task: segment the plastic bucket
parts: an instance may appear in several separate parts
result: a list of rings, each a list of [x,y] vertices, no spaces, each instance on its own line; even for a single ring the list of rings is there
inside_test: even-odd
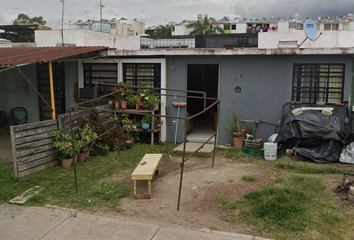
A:
[[[264,159],[267,160],[276,160],[277,154],[277,143],[269,142],[265,142],[264,145]]]

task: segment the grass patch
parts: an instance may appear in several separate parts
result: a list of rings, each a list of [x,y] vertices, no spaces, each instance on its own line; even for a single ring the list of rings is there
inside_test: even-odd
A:
[[[252,176],[251,176],[243,176],[242,179],[243,181],[248,182],[254,182],[258,180],[254,177]]]
[[[343,209],[336,202],[328,193],[326,185],[326,178],[322,176],[299,175],[290,173],[285,173],[282,177],[277,180],[277,184],[273,187],[265,186],[261,190],[251,192],[245,195],[240,200],[233,201],[224,196],[218,196],[215,200],[218,205],[223,212],[223,220],[230,222],[241,222],[255,227],[255,230],[272,234],[277,239],[348,239],[354,231],[354,226],[348,223],[354,220],[353,214],[344,213]]]
[[[76,194],[73,166],[69,169],[65,169],[60,166],[50,168],[20,179],[14,179],[13,167],[11,162],[0,161],[0,204],[6,202],[30,188],[36,185],[46,188],[37,195],[29,200],[25,205],[34,205],[41,206],[48,204],[79,209],[109,208],[118,211],[119,209],[119,198],[128,195],[130,182],[128,183],[117,181],[107,181],[113,178],[124,176],[132,172],[145,153],[163,153],[163,160],[168,162],[168,155],[173,148],[173,144],[156,145],[152,146],[147,144],[135,144],[131,150],[120,152],[120,157],[117,152],[111,152],[105,156],[101,156],[91,157],[83,163],[77,163],[77,170],[78,192]],[[102,184],[102,179],[106,180]]]
[[[288,162],[290,161],[286,161],[282,160],[275,164],[275,167],[282,170],[286,170],[292,172],[306,174],[342,174],[346,172],[354,172],[353,168],[340,168],[331,166],[327,166],[306,162],[296,161]]]

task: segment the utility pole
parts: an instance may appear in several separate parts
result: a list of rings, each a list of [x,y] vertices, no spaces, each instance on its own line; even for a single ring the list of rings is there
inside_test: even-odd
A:
[[[62,46],[64,46],[63,30],[63,26],[64,14],[64,1],[66,0],[60,0],[61,3],[62,1],[62,17],[61,30],[61,34]]]

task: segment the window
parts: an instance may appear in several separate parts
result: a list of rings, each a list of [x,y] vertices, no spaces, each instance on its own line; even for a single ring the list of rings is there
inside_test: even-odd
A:
[[[147,87],[155,87],[160,88],[161,76],[161,64],[159,63],[124,63],[123,66],[123,82],[136,86],[140,84],[144,84]]]
[[[318,101],[322,101],[326,103],[341,103],[343,99],[344,80],[345,66],[344,64],[294,64],[293,72],[292,101],[310,102],[314,103]]]
[[[324,31],[331,31],[331,24],[324,24]]]
[[[234,25],[231,25],[231,30],[236,30],[236,24],[232,24]]]
[[[289,28],[294,29],[296,28],[296,22],[289,22]]]
[[[226,25],[224,25],[224,30],[230,30],[230,25],[228,24]]]
[[[115,63],[84,63],[84,87],[86,88],[91,87],[95,87],[95,83],[117,83],[118,79],[118,65]]]
[[[337,23],[333,24],[332,25],[332,30],[339,30],[339,24]]]

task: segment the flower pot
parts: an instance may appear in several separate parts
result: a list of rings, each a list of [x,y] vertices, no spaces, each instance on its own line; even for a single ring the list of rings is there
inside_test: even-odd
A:
[[[121,107],[122,109],[126,109],[127,107],[127,101],[121,101]]]
[[[148,110],[154,110],[154,105],[152,104],[153,105],[148,105]]]
[[[132,147],[134,143],[134,139],[129,139],[127,140],[126,141],[126,147],[131,148]]]
[[[141,126],[141,128],[146,130],[149,129],[150,129],[150,124],[148,123],[142,123]]]
[[[245,137],[235,138],[237,137],[233,138],[234,143],[234,147],[237,148],[242,148],[243,146],[244,141]]]
[[[135,105],[131,104],[127,104],[127,109],[135,109]]]
[[[119,102],[117,101],[115,101],[115,108],[118,108],[119,106]]]
[[[140,104],[136,104],[135,107],[136,110],[139,110],[140,108]]]
[[[90,156],[90,151],[89,149],[86,153],[86,158],[89,158]]]
[[[68,169],[66,168],[70,168],[72,164],[72,158],[68,159],[62,159],[61,162],[62,167]]]
[[[88,153],[79,153],[78,156],[78,161],[80,162],[84,162],[84,161],[86,157],[86,154]]]

